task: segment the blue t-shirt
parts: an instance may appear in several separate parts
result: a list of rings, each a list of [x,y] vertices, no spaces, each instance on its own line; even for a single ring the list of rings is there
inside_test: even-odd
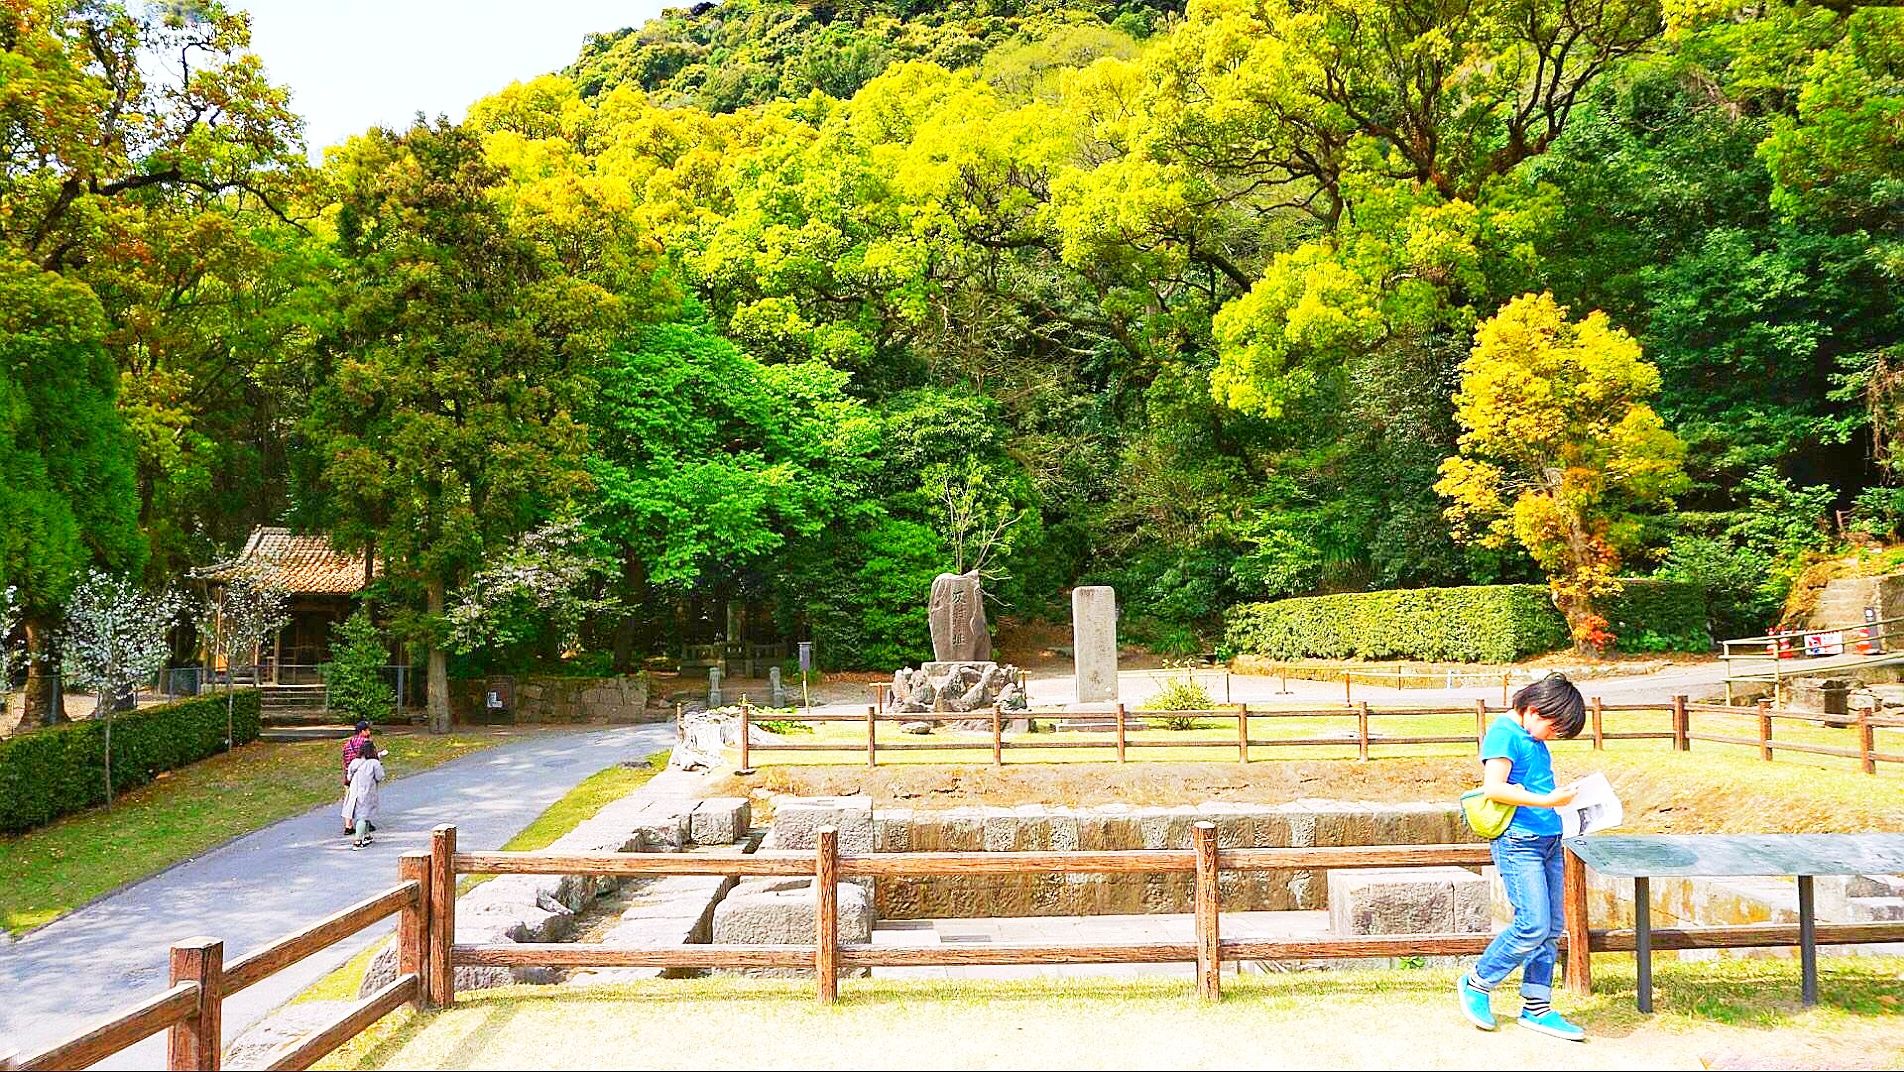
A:
[[[1483,764],[1492,759],[1507,758],[1511,764],[1508,781],[1532,793],[1549,793],[1555,790],[1556,784],[1550,753],[1546,743],[1535,738],[1517,722],[1504,715],[1496,718],[1490,726],[1482,743],[1481,758]],[[1563,832],[1560,817],[1552,807],[1518,806],[1506,834],[1525,836],[1558,836]]]

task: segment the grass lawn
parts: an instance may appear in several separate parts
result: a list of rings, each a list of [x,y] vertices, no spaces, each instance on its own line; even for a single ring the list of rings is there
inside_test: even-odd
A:
[[[1743,959],[1656,967],[1657,1015],[1634,1012],[1630,957],[1596,956],[1596,993],[1582,998],[1561,992],[1556,1004],[1592,1033],[1585,1045],[1556,1040],[1504,1024],[1494,1035],[1480,1033],[1457,1017],[1452,998],[1453,969],[1226,975],[1223,1002],[1198,1002],[1186,966],[1184,979],[847,980],[836,1007],[817,1006],[810,982],[742,979],[666,980],[586,990],[524,987],[461,994],[455,1008],[431,1014],[396,1013],[333,1055],[319,1068],[915,1068],[1507,1068],[1904,1067],[1904,959],[1828,957],[1820,973],[1821,1006],[1799,1008],[1795,960]],[[1496,1013],[1512,1013],[1516,998],[1501,994]]]
[[[254,743],[159,776],[155,782],[121,796],[110,808],[92,808],[18,836],[0,838],[0,925],[15,935],[46,924],[104,894],[243,835],[340,797],[340,740],[291,743]],[[440,736],[394,734],[380,738],[394,770],[414,772],[502,743],[515,734],[481,731]]]
[[[646,767],[612,766],[590,776],[549,807],[528,826],[502,846],[502,851],[529,851],[542,850],[611,803],[635,791],[666,766],[668,752],[657,752]],[[294,1002],[355,1000],[370,963],[386,943],[375,943],[300,994]],[[495,876],[487,875],[465,875],[458,879],[458,895]]]

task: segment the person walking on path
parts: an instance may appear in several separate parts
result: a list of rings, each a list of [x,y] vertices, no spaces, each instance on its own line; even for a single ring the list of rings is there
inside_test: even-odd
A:
[[[1477,1027],[1491,1032],[1496,1026],[1489,996],[1516,969],[1522,970],[1520,1026],[1570,1041],[1585,1041],[1585,1032],[1551,1008],[1552,980],[1563,923],[1562,823],[1555,809],[1569,803],[1577,793],[1572,785],[1557,789],[1548,739],[1576,737],[1585,722],[1585,704],[1577,688],[1563,675],[1555,673],[1518,691],[1512,699],[1512,710],[1494,719],[1480,749],[1484,770],[1483,792],[1488,799],[1516,809],[1504,832],[1489,845],[1514,915],[1510,925],[1493,939],[1471,970],[1463,974],[1455,986],[1462,1013]]]
[[[367,754],[374,753],[370,722],[360,720],[355,723],[352,735],[346,739],[342,749],[341,782],[348,793],[351,777],[350,769],[353,762]],[[354,833],[351,824],[347,821],[343,832],[347,837]]]
[[[371,842],[372,820],[378,811],[379,801],[379,787],[386,775],[380,756],[387,754],[373,751],[353,761],[349,769],[348,789],[343,804],[342,813],[345,826],[355,834],[353,848],[360,848]]]

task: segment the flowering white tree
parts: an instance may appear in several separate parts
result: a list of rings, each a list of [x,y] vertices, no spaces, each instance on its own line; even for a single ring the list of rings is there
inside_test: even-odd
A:
[[[273,577],[250,571],[231,576],[220,588],[219,595],[201,607],[197,623],[203,640],[215,663],[222,659],[227,669],[227,751],[234,747],[233,674],[242,659],[255,667],[259,661],[259,650],[264,640],[289,622],[290,593]]]
[[[93,571],[77,586],[68,600],[62,646],[65,672],[77,685],[94,689],[99,697],[94,718],[104,717],[106,801],[109,808],[114,795],[111,768],[113,718],[120,701],[163,668],[170,654],[169,633],[181,615],[182,604],[175,592],[148,593],[126,578]]]
[[[568,519],[549,522],[526,534],[519,543],[497,555],[456,592],[446,616],[450,649],[464,654],[482,647],[514,643],[530,635],[536,618],[544,619],[564,642],[570,640],[589,616],[614,611],[618,601],[599,594],[614,567],[610,558],[578,520]]]
[[[13,649],[11,645],[11,636],[18,623],[18,606],[15,587],[9,586],[0,590],[0,733],[5,733],[11,725],[10,716],[11,678],[13,670]]]

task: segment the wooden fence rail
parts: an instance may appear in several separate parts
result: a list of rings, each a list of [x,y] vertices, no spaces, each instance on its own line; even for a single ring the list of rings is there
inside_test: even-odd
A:
[[[91,1066],[162,1031],[167,1032],[167,1069],[218,1070],[222,1061],[222,1004],[227,998],[393,915],[399,916],[399,975],[390,984],[349,1008],[335,1020],[273,1055],[266,1068],[302,1070],[309,1067],[398,1006],[423,1000],[422,969],[429,945],[425,938],[430,904],[430,853],[406,853],[399,862],[402,882],[226,964],[220,939],[195,937],[171,946],[171,988],[37,1052],[18,1057],[0,1053],[0,1070],[64,1070]]]
[[[754,753],[863,753],[868,766],[877,766],[881,753],[983,750],[989,744],[993,765],[1003,766],[1008,752],[1091,749],[1110,752],[1117,763],[1128,762],[1132,750],[1164,748],[1208,751],[1237,762],[1250,763],[1259,749],[1328,747],[1353,748],[1359,761],[1377,758],[1375,750],[1403,746],[1480,743],[1491,715],[1507,710],[1476,699],[1472,704],[1375,708],[1366,702],[1311,708],[1264,708],[1238,704],[1202,710],[1129,712],[1121,703],[1102,715],[1109,728],[1091,733],[1066,731],[1030,736],[1004,732],[1012,720],[1063,720],[1081,717],[1070,710],[1003,711],[994,707],[966,713],[883,713],[869,705],[862,714],[817,713],[800,716],[802,723],[864,723],[863,747],[843,741],[751,741],[753,714],[750,705],[742,703],[738,769],[752,770]],[[1767,762],[1783,751],[1853,759],[1866,774],[1876,774],[1881,763],[1904,764],[1904,753],[1880,750],[1877,730],[1904,729],[1904,719],[1880,717],[1869,707],[1848,718],[1777,709],[1762,701],[1756,709],[1690,702],[1683,694],[1666,704],[1589,702],[1589,719],[1580,739],[1600,751],[1610,742],[1669,741],[1675,751],[1689,751],[1693,742],[1756,748]],[[899,741],[877,739],[877,726],[910,723],[977,722],[989,729],[989,740]],[[1231,722],[1236,732],[1230,739],[1132,737],[1152,719]],[[1376,721],[1473,715],[1473,732],[1394,734],[1373,730]],[[1790,721],[1843,730],[1855,743],[1836,745],[1773,738],[1776,721]],[[1291,719],[1344,721],[1345,731],[1326,735],[1256,736],[1251,729]],[[1722,716],[1757,720],[1753,738],[1694,728],[1695,713],[1708,727]],[[1608,729],[1608,715],[1617,722],[1641,715],[1654,715],[1653,729]]]

